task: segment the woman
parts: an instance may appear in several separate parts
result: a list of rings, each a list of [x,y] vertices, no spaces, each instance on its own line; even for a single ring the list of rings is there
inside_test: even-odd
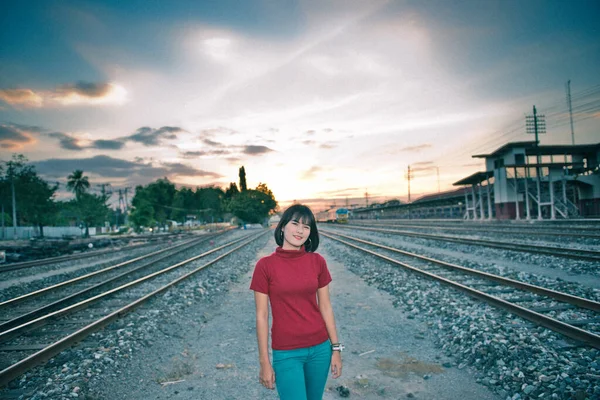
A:
[[[275,231],[276,252],[259,260],[255,268],[250,288],[255,291],[257,337],[259,350],[260,373],[259,382],[267,388],[274,389],[275,383],[281,400],[313,400],[322,399],[329,368],[334,378],[341,376],[342,368],[341,352],[344,348],[338,341],[334,316],[329,295],[329,285],[331,278],[324,257],[314,252],[320,243],[314,215],[307,206],[296,204],[285,211]],[[273,365],[269,362],[268,347],[268,334],[269,300],[272,312],[272,335]]]

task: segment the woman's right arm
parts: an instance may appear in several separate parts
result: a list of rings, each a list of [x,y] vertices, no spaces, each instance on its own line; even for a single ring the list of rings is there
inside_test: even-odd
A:
[[[274,389],[275,375],[269,359],[268,350],[268,319],[269,315],[268,302],[268,295],[257,291],[255,291],[256,317],[256,328],[259,352],[260,374],[261,383],[266,387],[270,389]]]

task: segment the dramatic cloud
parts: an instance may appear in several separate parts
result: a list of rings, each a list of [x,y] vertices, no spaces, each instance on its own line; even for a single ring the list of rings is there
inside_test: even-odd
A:
[[[104,155],[101,155],[89,158],[67,159],[51,159],[40,161],[34,163],[38,171],[43,171],[42,174],[46,177],[52,179],[67,177],[74,169],[80,169],[89,174],[97,175],[105,179],[121,179],[125,178],[132,184],[143,184],[162,177],[167,177],[171,178],[176,176],[221,178],[220,174],[214,172],[201,170],[195,168],[181,163],[164,163],[157,165],[136,161],[130,161],[111,157]]]
[[[80,145],[78,139],[66,134],[59,132],[48,133],[48,136],[54,138],[59,139],[59,143],[61,148],[68,150],[80,151],[85,149]]]
[[[149,127],[142,127],[138,129],[135,133],[122,139],[129,140],[141,143],[147,146],[154,146],[159,145],[161,139],[176,139],[177,137],[176,133],[181,132],[185,132],[182,128],[176,127],[165,126],[158,129],[153,129]]]
[[[75,94],[86,97],[95,98],[103,97],[110,93],[112,89],[112,85],[107,83],[97,83],[79,82],[74,84],[68,84],[61,86],[57,88],[56,93],[63,96],[68,96],[72,94]]]
[[[149,127],[142,127],[136,130],[135,134],[114,139],[101,139],[89,141],[85,141],[64,133],[58,132],[54,132],[47,135],[58,140],[61,148],[68,150],[73,150],[78,151],[86,149],[115,150],[119,150],[123,149],[128,141],[140,143],[146,146],[157,146],[161,144],[161,139],[167,139],[172,140],[177,139],[176,133],[185,131],[178,127],[165,126],[158,129],[154,129]]]
[[[208,139],[203,139],[202,142],[207,145],[209,146],[218,147],[222,147],[223,145],[224,144]]]
[[[24,145],[30,144],[35,142],[30,130],[29,132],[25,129],[19,129],[16,125],[8,124],[6,125],[0,125],[0,148],[11,149],[15,149],[19,148]]]
[[[0,89],[0,100],[10,105],[14,105],[26,107],[39,107],[42,105],[43,101],[42,97],[34,92],[30,89]]]
[[[95,140],[90,147],[97,149],[112,150],[118,150],[122,149],[125,145],[125,142],[121,140],[106,140],[100,139],[102,140]]]
[[[226,150],[222,150],[216,149],[218,150],[198,151],[189,151],[181,153],[181,156],[185,158],[194,158],[206,156],[225,155],[230,154],[230,152]]]
[[[253,145],[248,145],[243,148],[242,152],[245,154],[252,155],[256,155],[266,153],[274,151],[273,150],[265,146]]]
[[[100,83],[78,82],[71,84],[65,84],[57,87],[53,90],[46,91],[42,90],[37,91],[29,88],[5,89],[0,89],[0,101],[12,106],[30,108],[49,107],[59,105],[65,106],[76,105],[92,105],[115,104],[121,104],[127,101],[127,92],[122,86],[111,83]]]

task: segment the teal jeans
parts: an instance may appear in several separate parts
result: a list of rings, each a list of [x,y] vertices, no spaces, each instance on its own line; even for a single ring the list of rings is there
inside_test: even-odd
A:
[[[273,350],[273,366],[275,373],[275,382],[278,393],[281,400],[321,400],[322,398],[327,379],[331,361],[332,352],[329,339],[321,344],[310,347],[290,350]]]

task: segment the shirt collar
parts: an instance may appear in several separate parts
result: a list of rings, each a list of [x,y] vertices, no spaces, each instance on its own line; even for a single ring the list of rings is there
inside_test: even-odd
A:
[[[306,252],[304,246],[303,246],[298,250],[286,250],[281,247],[277,247],[275,252],[277,256],[284,258],[291,259],[297,258],[301,257],[306,254]]]

